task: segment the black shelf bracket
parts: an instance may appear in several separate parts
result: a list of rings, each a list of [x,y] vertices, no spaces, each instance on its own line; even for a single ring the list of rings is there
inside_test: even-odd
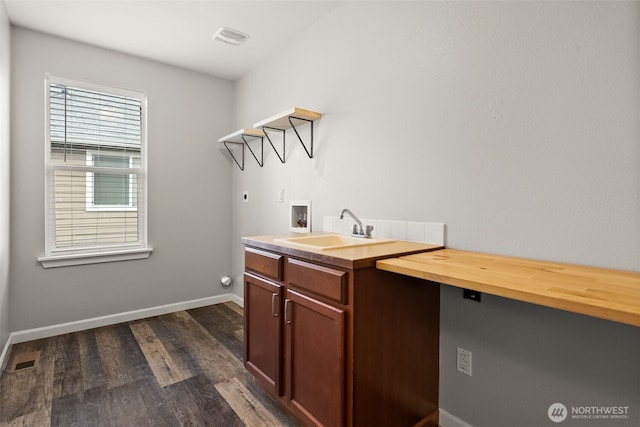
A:
[[[280,159],[281,163],[285,163],[285,140],[286,134],[285,129],[274,128],[274,127],[263,126],[262,129],[266,137],[279,159]],[[282,132],[282,156],[275,147],[266,129]]]
[[[252,155],[258,163],[260,167],[263,167],[264,161],[264,150],[263,137],[259,136],[247,135],[242,134],[241,137],[243,142],[232,141],[228,140],[223,141],[223,144],[230,154],[234,161],[243,172],[245,163],[245,147],[248,147]],[[249,144],[245,136],[256,139],[260,139],[260,144],[261,148],[260,153],[260,158],[259,160],[254,151]],[[228,144],[240,145],[242,148],[241,152],[242,152],[241,162],[240,163],[231,149]]]
[[[237,164],[241,171],[245,170],[244,169],[245,149],[244,147],[246,145],[243,143],[228,141],[223,141],[223,143],[225,147],[228,151],[236,164]],[[243,162],[239,163],[234,154],[227,144],[231,144],[238,145],[242,146],[242,161]]]
[[[264,164],[264,138],[260,136],[244,135],[245,134],[241,135],[241,136],[245,144],[261,168]],[[261,146],[260,155],[260,159],[258,159],[258,158],[249,144],[245,137],[246,136],[248,136],[255,139],[260,139],[260,148]]]
[[[289,123],[293,129],[300,142],[305,150],[309,158],[313,158],[313,120],[293,116],[289,116],[288,119]],[[293,119],[298,120],[310,123],[310,136],[309,149],[308,149],[297,130],[292,120]]]

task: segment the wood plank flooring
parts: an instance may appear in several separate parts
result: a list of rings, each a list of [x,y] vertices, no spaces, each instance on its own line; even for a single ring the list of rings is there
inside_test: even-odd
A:
[[[243,367],[243,309],[232,303],[226,303],[13,345],[8,364],[17,355],[40,351],[40,359],[36,367],[10,372],[5,369],[0,378],[0,426],[249,426],[298,426],[297,422],[281,409],[263,392]]]

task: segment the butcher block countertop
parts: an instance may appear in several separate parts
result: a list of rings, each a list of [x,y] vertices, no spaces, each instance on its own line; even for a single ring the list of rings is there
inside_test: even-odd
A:
[[[440,249],[444,246],[396,240],[384,244],[326,250],[303,247],[293,244],[283,243],[280,239],[288,237],[311,236],[319,236],[325,233],[311,233],[307,234],[292,234],[280,236],[268,235],[262,236],[242,237],[241,242],[246,245],[279,252],[295,257],[299,257],[312,261],[351,269],[371,267],[375,267],[378,259],[396,257]]]
[[[508,298],[601,318],[640,327],[640,273],[622,271],[478,253],[449,249],[409,255],[377,261],[377,268],[383,270]]]

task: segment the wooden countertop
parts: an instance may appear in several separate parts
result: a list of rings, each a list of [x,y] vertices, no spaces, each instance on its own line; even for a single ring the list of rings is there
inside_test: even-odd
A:
[[[416,254],[377,261],[377,268],[388,271],[432,281],[568,311],[610,320],[640,327],[640,273],[589,267],[462,251],[450,249],[444,249],[432,252]]]
[[[288,237],[298,237],[308,235],[336,234],[334,233],[316,233],[302,234],[292,233],[292,234],[276,236],[271,235],[263,236],[242,237],[241,242],[246,245],[274,251],[315,262],[351,269],[370,267],[374,267],[377,260],[385,258],[395,257],[439,249],[443,246],[397,240],[388,243],[364,246],[325,250],[318,249],[304,248],[298,245],[285,243],[277,240]]]

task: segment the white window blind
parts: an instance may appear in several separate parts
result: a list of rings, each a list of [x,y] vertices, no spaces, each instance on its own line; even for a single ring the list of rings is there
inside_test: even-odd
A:
[[[145,120],[146,97],[143,93],[48,76],[46,86],[46,155],[46,253],[48,257],[78,254],[90,254],[146,248],[146,149]]]

